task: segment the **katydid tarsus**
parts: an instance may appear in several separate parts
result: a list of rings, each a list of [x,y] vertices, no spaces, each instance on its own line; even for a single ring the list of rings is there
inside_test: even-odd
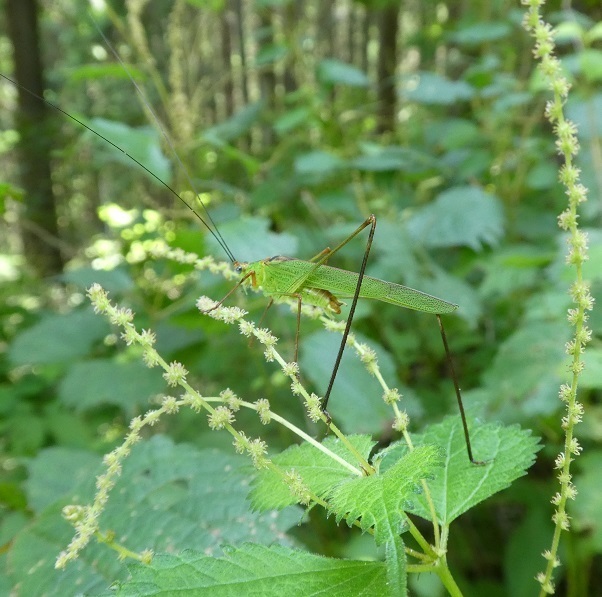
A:
[[[472,464],[483,464],[473,458],[469,432],[459,387],[442,321],[441,315],[455,311],[459,306],[449,302],[408,287],[366,276],[365,272],[376,226],[376,218],[372,214],[350,235],[333,249],[327,248],[309,260],[277,256],[253,262],[241,262],[236,260],[200,198],[193,182],[177,152],[169,136],[138,85],[123,62],[101,32],[109,48],[124,68],[169,146],[176,160],[185,173],[189,184],[206,215],[207,221],[182,197],[168,184],[143,164],[116,144],[55,104],[41,97],[4,75],[0,75],[20,90],[37,98],[100,138],[124,154],[153,177],[172,194],[185,204],[214,237],[241,276],[239,281],[213,308],[219,306],[240,286],[246,283],[260,289],[269,299],[268,308],[276,298],[289,297],[298,301],[294,361],[298,360],[298,351],[301,309],[303,303],[323,308],[329,314],[339,314],[343,303],[338,299],[351,299],[350,309],[343,335],[322,405],[325,414],[329,418],[326,409],[341,361],[359,297],[373,299],[409,309],[434,314],[437,319],[454,387],[462,422],[468,456]],[[369,228],[368,239],[359,272],[353,272],[326,265],[329,259],[365,229]]]

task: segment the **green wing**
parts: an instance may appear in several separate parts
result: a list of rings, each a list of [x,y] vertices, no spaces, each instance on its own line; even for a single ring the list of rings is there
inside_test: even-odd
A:
[[[300,280],[307,276],[301,286],[309,288],[315,288],[327,290],[339,298],[352,298],[358,281],[359,274],[330,266],[322,265],[307,275],[315,265],[310,262],[296,259],[291,259],[276,263],[271,266],[277,268],[283,279],[289,281],[287,292],[293,292],[301,289],[291,281]],[[457,305],[408,287],[374,278],[364,275],[360,297],[382,301],[406,308],[429,313],[440,314],[450,313],[458,309]]]

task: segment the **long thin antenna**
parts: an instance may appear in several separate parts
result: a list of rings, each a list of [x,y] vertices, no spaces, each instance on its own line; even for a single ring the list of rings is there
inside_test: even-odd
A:
[[[228,257],[232,262],[237,261],[222,236],[210,213],[201,199],[187,168],[181,159],[170,137],[161,122],[158,116],[151,106],[142,90],[132,75],[127,66],[109,41],[92,15],[90,14],[91,19],[104,42],[121,66],[129,78],[142,100],[146,108],[151,115],[155,123],[168,145],[179,166],[185,174],[187,181],[203,209],[209,221],[213,225],[213,230],[183,198],[177,195],[180,200],[186,205],[205,226],[211,233],[226,253]]]

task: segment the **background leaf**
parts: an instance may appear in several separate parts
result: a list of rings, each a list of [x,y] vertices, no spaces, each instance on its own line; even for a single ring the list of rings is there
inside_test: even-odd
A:
[[[103,319],[98,317],[89,307],[63,315],[46,315],[36,324],[25,330],[16,337],[9,350],[9,358],[14,365],[60,363],[85,356],[91,349],[93,345],[109,333],[110,327]]]
[[[483,244],[496,245],[503,235],[503,213],[498,198],[476,187],[462,186],[449,189],[440,194],[436,200],[415,213],[408,224],[408,230],[412,236],[426,246],[437,247],[467,246],[479,251]]]
[[[300,513],[295,507],[282,512],[252,513],[247,502],[249,468],[247,459],[215,450],[198,450],[188,445],[177,445],[164,436],[156,436],[147,441],[136,445],[124,464],[123,471],[100,522],[101,528],[116,530],[119,542],[134,550],[153,549],[157,551],[196,549],[208,554],[213,553],[221,544],[249,541],[270,544],[277,542],[289,543],[283,532],[299,521]],[[73,533],[71,527],[60,517],[60,508],[66,503],[84,503],[90,500],[94,492],[94,472],[101,472],[102,468],[92,466],[88,453],[47,451],[40,454],[32,464],[27,489],[37,507],[44,508],[33,521],[16,536],[11,553],[12,580],[19,583],[23,595],[50,595],[59,597],[71,594],[75,585],[88,592],[103,590],[114,580],[127,578],[127,570],[111,551],[97,544],[90,545],[66,571],[54,571],[54,558],[68,543]],[[62,482],[47,483],[54,476],[60,477]],[[67,469],[73,474],[68,476],[64,474]],[[51,493],[43,497],[48,487]]]
[[[78,363],[71,367],[66,376],[62,379],[59,389],[59,395],[62,402],[79,412],[83,412],[104,405],[109,404],[117,406],[131,418],[142,407],[149,404],[149,399],[167,388],[161,372],[157,369],[150,370],[142,363],[138,361],[127,363],[117,363],[111,359],[98,359]]]

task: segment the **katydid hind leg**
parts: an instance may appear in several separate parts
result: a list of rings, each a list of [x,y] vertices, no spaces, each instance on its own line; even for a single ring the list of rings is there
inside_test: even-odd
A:
[[[473,458],[472,446],[465,412],[456,373],[448,344],[446,335],[440,315],[436,315],[445,351],[449,369],[453,381],[456,397],[461,418],[467,451],[469,460],[472,464],[479,465],[487,464],[487,461],[480,461]]]
[[[351,304],[349,313],[339,349],[334,365],[330,380],[324,398],[322,405],[322,409],[325,415],[330,419],[330,416],[326,409],[342,358],[353,319],[363,280],[376,227],[376,219],[374,215],[370,215],[365,221],[353,234],[348,237],[333,250],[332,253],[337,251],[368,226],[370,226],[369,236],[366,244],[366,248],[359,272],[358,279]]]

